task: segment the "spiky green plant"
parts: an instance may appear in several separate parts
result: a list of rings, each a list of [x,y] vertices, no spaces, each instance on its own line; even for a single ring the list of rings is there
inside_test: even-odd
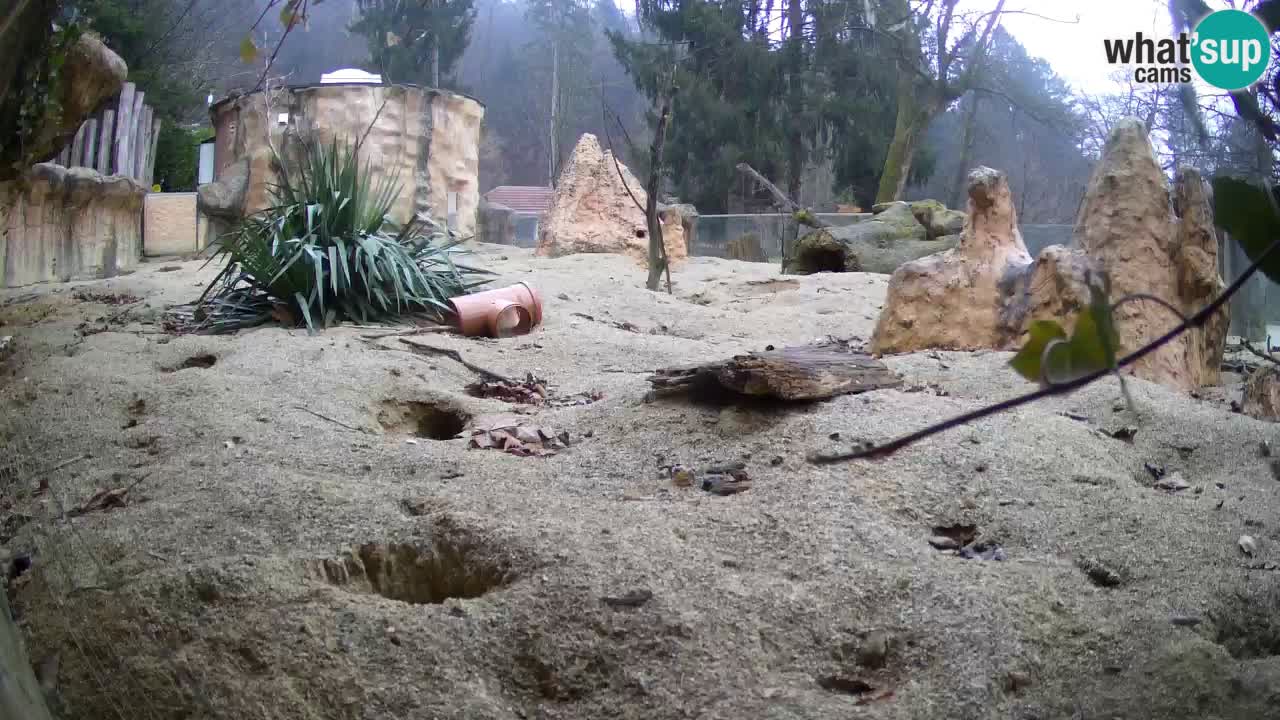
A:
[[[225,258],[227,264],[194,305],[192,317],[205,331],[223,332],[259,324],[273,317],[288,317],[305,324],[312,332],[342,320],[389,322],[408,314],[424,314],[440,320],[449,309],[447,300],[486,282],[488,271],[454,262],[461,241],[454,232],[430,218],[418,217],[399,227],[388,216],[402,188],[394,175],[375,180],[369,163],[360,164],[358,147],[334,141],[327,145],[303,142],[296,165],[277,161],[278,180],[271,188],[271,206],[245,219],[223,239],[214,259]]]

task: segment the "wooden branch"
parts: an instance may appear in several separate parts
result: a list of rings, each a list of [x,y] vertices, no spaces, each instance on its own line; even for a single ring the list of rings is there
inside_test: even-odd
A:
[[[797,203],[786,196],[777,186],[762,175],[747,163],[736,164],[736,169],[741,173],[753,179],[768,190],[773,197],[775,206],[780,208],[793,215],[797,221],[820,228],[826,228],[831,226],[820,219],[809,209],[802,207]]]
[[[900,386],[903,381],[881,362],[864,353],[855,351],[840,343],[828,343],[819,345],[791,347],[739,355],[727,360],[689,366],[678,366],[659,370],[647,379],[656,391],[665,394],[688,391],[699,386],[714,385],[742,396],[768,398],[786,401],[806,401]]]

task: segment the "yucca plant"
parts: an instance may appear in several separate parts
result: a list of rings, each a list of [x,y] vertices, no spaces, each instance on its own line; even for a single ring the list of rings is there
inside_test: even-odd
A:
[[[304,323],[311,332],[344,319],[368,323],[393,321],[407,314],[421,314],[440,320],[449,309],[447,300],[488,282],[489,271],[454,262],[461,241],[454,232],[430,218],[418,217],[399,227],[388,216],[402,188],[395,176],[375,181],[369,163],[360,164],[358,147],[334,141],[328,144],[303,143],[297,165],[277,161],[279,179],[271,188],[271,206],[243,220],[234,230],[221,239],[221,247],[211,260],[225,257],[226,265],[193,306],[192,319],[205,331],[224,332],[259,324],[273,317]]]

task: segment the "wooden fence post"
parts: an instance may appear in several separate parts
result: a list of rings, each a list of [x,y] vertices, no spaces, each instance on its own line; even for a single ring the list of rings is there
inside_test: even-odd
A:
[[[114,126],[115,110],[110,108],[104,109],[100,131],[96,162],[96,169],[102,175],[109,175],[111,171],[111,161],[113,153]]]
[[[139,167],[145,147],[143,140],[143,130],[145,118],[145,92],[139,91],[135,93],[131,132],[130,163],[127,167],[127,174],[132,178],[137,180],[140,176]]]
[[[96,168],[98,132],[98,119],[94,117],[85,122],[85,141],[84,154],[81,165],[90,168]]]
[[[133,83],[125,83],[121,91],[116,121],[113,174],[129,175],[130,142],[132,127],[132,119],[133,103],[136,87]]]
[[[154,175],[159,136],[162,126],[162,121],[158,118],[153,118],[151,139],[145,175],[145,182],[149,188],[154,184]]]

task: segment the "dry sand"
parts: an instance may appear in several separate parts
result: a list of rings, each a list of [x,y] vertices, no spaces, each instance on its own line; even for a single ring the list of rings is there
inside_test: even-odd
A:
[[[15,336],[0,382],[10,467],[48,468],[87,452],[94,457],[48,473],[50,491],[35,495],[35,480],[7,475],[2,539],[12,554],[34,552],[34,566],[13,594],[34,658],[60,657],[56,703],[65,718],[387,719],[649,718],[1263,718],[1280,716],[1280,573],[1244,567],[1280,562],[1280,486],[1257,447],[1280,436],[1275,426],[1231,413],[1224,400],[1199,400],[1134,380],[1139,419],[1114,409],[1119,388],[1111,381],[938,436],[882,461],[814,467],[804,455],[862,439],[878,440],[1029,389],[1006,365],[1006,353],[927,353],[887,358],[906,386],[794,407],[700,405],[683,400],[646,401],[646,370],[824,337],[868,337],[885,292],[886,276],[850,274],[779,278],[775,266],[698,258],[677,270],[675,297],[644,291],[642,271],[621,257],[579,255],[548,261],[514,248],[479,246],[482,259],[509,281],[530,281],[544,295],[546,323],[529,336],[499,341],[433,335],[422,338],[500,373],[544,376],[560,394],[602,390],[595,404],[534,412],[532,423],[569,431],[572,447],[553,456],[523,458],[412,435],[425,407],[472,417],[513,408],[463,393],[476,375],[447,357],[415,357],[392,337],[379,352],[346,327],[316,335],[270,327],[226,337],[167,336],[155,325],[165,305],[192,300],[212,272],[193,260],[170,272],[155,263],[126,278],[3,292],[0,333]],[[671,485],[659,465],[745,461],[755,486],[729,498]],[[933,527],[966,524],[1003,549],[1005,561],[967,560],[929,546]],[[74,297],[85,292],[134,294],[146,300],[104,332],[81,334],[122,309]],[[134,484],[127,507],[62,518],[96,491]],[[1177,494],[1156,490],[1146,462],[1180,473],[1191,487]],[[1100,586],[1080,567],[1084,558],[1113,570],[1118,586]],[[601,600],[651,592],[637,608]],[[1255,558],[1236,547],[1243,533],[1256,538]],[[351,577],[358,556],[377,582]],[[1136,425],[1131,442],[1106,433]]]

